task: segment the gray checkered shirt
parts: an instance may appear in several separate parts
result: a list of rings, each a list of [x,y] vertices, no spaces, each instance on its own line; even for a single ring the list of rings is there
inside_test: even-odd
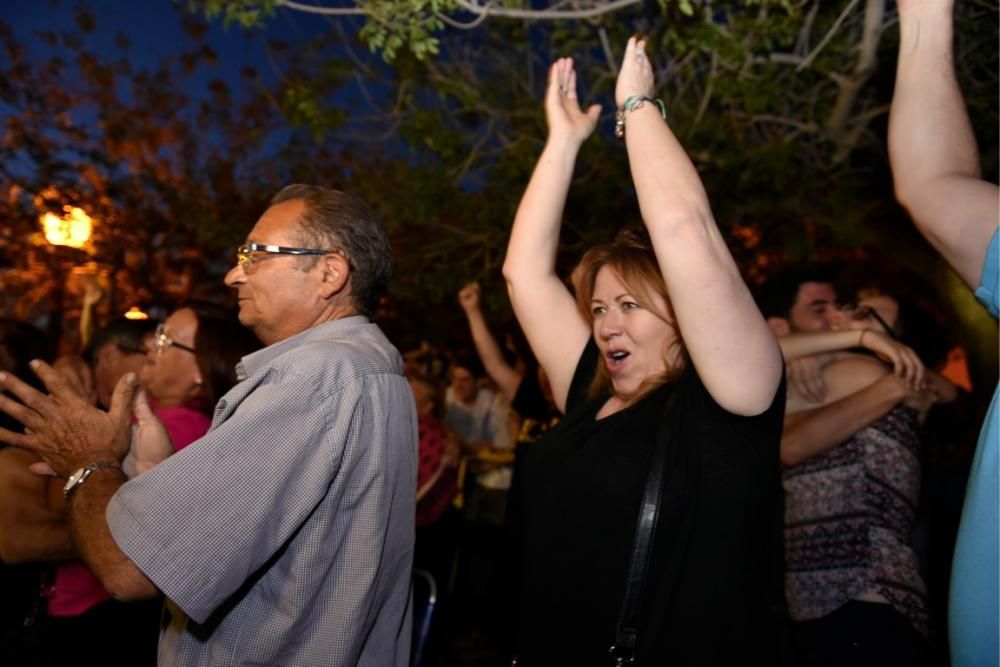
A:
[[[160,637],[159,664],[200,666],[255,665],[370,665],[379,667],[408,665],[410,637],[409,592],[414,533],[417,433],[414,403],[399,355],[377,326],[358,316],[326,323],[245,357],[237,368],[241,382],[219,401],[208,434],[148,472],[126,483],[110,501],[106,516],[115,541],[136,566],[166,594],[172,618]]]

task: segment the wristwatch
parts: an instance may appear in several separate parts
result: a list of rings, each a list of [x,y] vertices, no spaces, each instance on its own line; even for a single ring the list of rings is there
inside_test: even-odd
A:
[[[70,475],[63,489],[65,499],[68,500],[72,495],[89,477],[95,470],[111,468],[121,469],[121,465],[113,461],[98,461],[77,470]]]

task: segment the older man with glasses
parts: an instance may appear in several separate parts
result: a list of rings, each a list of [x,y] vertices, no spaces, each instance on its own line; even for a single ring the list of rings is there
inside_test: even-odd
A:
[[[383,225],[361,200],[342,192],[311,186],[290,186],[279,193],[251,231],[225,281],[237,291],[241,320],[267,347],[243,358],[236,368],[241,382],[217,402],[210,432],[182,452],[129,482],[119,466],[129,447],[129,405],[136,386],[132,375],[118,385],[109,414],[87,407],[41,362],[35,367],[50,391],[48,398],[8,375],[0,385],[22,400],[0,399],[0,407],[30,428],[28,436],[0,431],[0,440],[38,452],[58,474],[69,476],[66,491],[78,550],[114,596],[128,601],[165,593],[170,617],[161,634],[159,662],[172,665],[256,664],[263,665],[406,665],[409,660],[409,598],[415,510],[416,414],[401,357],[370,318],[389,279],[392,258]],[[162,429],[141,409],[137,443],[162,436]],[[162,332],[157,344],[178,346]]]

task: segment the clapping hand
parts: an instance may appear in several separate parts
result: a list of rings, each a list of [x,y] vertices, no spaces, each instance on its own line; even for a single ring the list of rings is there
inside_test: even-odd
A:
[[[591,105],[586,112],[581,110],[577,95],[576,73],[571,58],[561,58],[551,65],[545,101],[546,115],[551,139],[564,139],[579,146],[594,131],[601,109],[600,105]]]
[[[115,387],[110,411],[106,412],[91,405],[52,367],[40,361],[33,361],[30,366],[43,382],[49,394],[43,394],[9,373],[0,373],[0,388],[16,396],[18,401],[0,393],[0,409],[21,423],[26,428],[23,434],[0,428],[0,441],[33,451],[59,476],[67,476],[78,468],[100,460],[120,462],[128,451],[130,440],[129,416],[131,403],[138,384],[135,373],[126,374]]]
[[[123,469],[129,478],[140,475],[172,455],[176,450],[161,420],[154,415],[149,405],[146,390],[140,389],[136,394],[134,401],[134,411],[137,423],[133,428],[130,449],[123,463]]]
[[[892,365],[896,376],[913,392],[924,388],[925,367],[913,349],[908,346],[893,339],[885,333],[872,329],[866,329],[862,335],[860,341],[861,345],[873,352],[884,361]]]
[[[634,96],[643,96],[652,97],[654,92],[654,76],[652,66],[649,59],[645,53],[646,43],[645,39],[633,36],[628,41],[616,85],[615,95],[616,103],[619,107],[623,106],[626,100]]]

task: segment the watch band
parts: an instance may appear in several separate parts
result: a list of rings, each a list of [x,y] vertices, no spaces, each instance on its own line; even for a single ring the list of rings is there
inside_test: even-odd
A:
[[[121,466],[118,462],[107,460],[92,463],[74,472],[68,479],[64,489],[64,498],[68,501],[74,493],[90,476],[94,471],[109,468],[113,468],[121,470]]]

